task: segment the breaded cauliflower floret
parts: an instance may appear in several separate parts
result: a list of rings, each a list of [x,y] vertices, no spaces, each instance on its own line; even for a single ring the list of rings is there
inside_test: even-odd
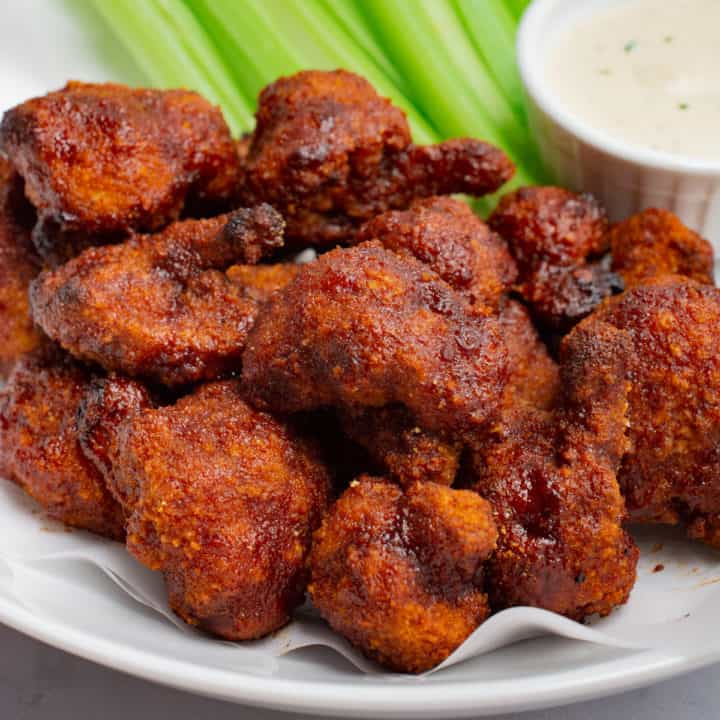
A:
[[[35,242],[46,261],[57,265],[89,245],[97,245],[132,231],[154,231],[194,210],[205,213],[225,209],[236,194],[240,176],[240,158],[221,112],[196,93],[184,90],[133,89],[123,85],[71,82],[60,90],[27,101],[5,113],[0,126],[0,148],[23,178],[27,196],[38,211]]]
[[[287,623],[295,607],[303,601],[307,577],[306,562],[312,532],[318,526],[328,500],[330,477],[311,446],[269,415],[252,409],[243,401],[237,381],[226,381],[207,384],[172,405],[129,412],[115,428],[109,439],[90,435],[96,458],[110,457],[108,482],[128,515],[127,549],[147,567],[163,572],[172,609],[185,621],[229,640],[246,640],[262,637]],[[103,423],[103,408],[117,409],[118,390],[108,389],[95,397],[100,406],[91,410],[96,422]]]
[[[312,576],[309,592],[315,605],[330,625],[370,657],[394,670],[417,673],[428,670],[446,659],[490,613],[483,585],[483,564],[494,549],[497,535],[489,505],[476,494],[431,483],[415,483],[404,490],[382,479],[363,477],[353,483],[332,508],[314,538],[310,564]]]
[[[81,447],[77,416],[84,395],[96,375],[55,348],[48,345],[23,358],[15,367],[6,386],[0,392],[0,474],[17,483],[43,507],[50,516],[70,526],[88,530],[115,539],[123,539],[125,532],[124,516],[121,508],[108,491],[100,473],[84,454]]]
[[[367,80],[344,70],[330,71],[305,71],[280,79],[264,88],[260,95],[255,128],[243,166],[244,176],[243,200],[247,205],[262,201],[272,203],[284,216],[288,225],[288,238],[291,243],[331,246],[339,242],[350,242],[358,228],[363,222],[386,210],[407,208],[414,199],[434,195],[465,193],[479,196],[495,191],[512,176],[515,167],[500,149],[475,139],[455,139],[428,146],[413,146],[405,114],[388,100],[379,96]]]

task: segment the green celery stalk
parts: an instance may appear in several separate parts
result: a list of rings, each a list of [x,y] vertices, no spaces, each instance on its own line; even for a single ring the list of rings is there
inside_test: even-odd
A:
[[[530,4],[533,0],[504,0],[506,6],[513,16],[518,20],[519,20],[526,9]]]
[[[517,26],[515,19],[509,11],[503,0],[452,0],[477,53],[483,58],[496,83],[517,115],[525,121],[525,114],[522,101],[523,89],[515,58],[515,37]]]
[[[367,78],[381,94],[388,96],[407,112],[416,140],[423,143],[436,141],[438,135],[402,92],[334,19],[319,0],[245,0],[241,3],[230,0],[186,0],[202,24],[214,33],[220,24],[224,26],[220,48],[226,63],[233,68],[236,81],[241,87],[245,97],[254,97],[264,85],[273,81],[279,76],[310,68],[325,69],[345,68],[356,72]]]
[[[465,93],[461,93],[459,97],[451,97],[459,84],[459,80],[445,50],[445,43],[438,43],[434,31],[425,18],[419,17],[420,1],[406,5],[400,0],[363,0],[359,4],[376,30],[393,61],[404,75],[416,104],[425,108],[433,122],[445,136],[459,136],[467,134],[468,125],[473,124],[489,137],[495,134],[495,130],[482,114],[476,114]]]
[[[416,104],[424,109],[444,136],[469,136],[483,138],[505,149],[518,166],[515,184],[530,184],[533,180],[533,169],[526,167],[524,161],[528,151],[528,133],[522,122],[513,113],[483,64],[477,57],[452,9],[446,3],[433,0],[415,0],[411,4],[400,0],[360,0],[359,5],[374,24],[388,53],[406,78]]]
[[[403,85],[403,79],[387,56],[384,50],[378,42],[367,23],[366,19],[352,0],[320,0],[320,2],[349,36],[353,38],[374,61],[378,66],[400,89]]]
[[[211,101],[221,105],[228,123],[234,132],[250,129],[253,123],[252,106],[236,90],[231,76],[202,28],[180,0],[92,0],[97,11],[125,46],[153,85],[161,87],[187,87],[200,92]]]
[[[453,64],[462,81],[469,87],[477,99],[492,107],[492,117],[494,122],[509,133],[521,135],[525,131],[521,112],[516,115],[501,88],[496,83],[483,56],[478,54],[453,6],[450,2],[438,2],[434,0],[417,0],[431,25],[436,41],[444,45],[449,59]],[[486,3],[485,14],[489,12]]]
[[[233,77],[238,91],[255,106],[258,93],[267,84],[269,75],[278,76],[296,71],[300,67],[288,44],[276,44],[271,40],[272,29],[250,4],[242,7],[230,2],[228,7],[216,0],[184,0],[194,14],[209,36],[212,37],[221,56],[225,61]],[[258,42],[256,47],[247,39],[251,37],[264,37],[264,42]]]

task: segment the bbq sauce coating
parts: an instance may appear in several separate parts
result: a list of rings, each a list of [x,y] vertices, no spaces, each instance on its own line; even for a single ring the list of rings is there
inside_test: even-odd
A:
[[[495,191],[513,175],[514,166],[502,151],[486,143],[472,139],[455,139],[431,146],[412,146],[409,126],[403,112],[377,93],[367,80],[344,70],[331,71],[305,71],[280,79],[263,89],[260,95],[255,128],[244,164],[243,200],[247,205],[262,201],[271,203],[285,216],[289,243],[331,246],[340,242],[350,242],[363,222],[386,210],[407,208],[415,198],[457,193],[483,195]]]
[[[590,333],[600,321],[618,327],[631,338],[632,350],[625,376],[629,382],[628,404],[628,449],[619,472],[619,478],[629,511],[634,520],[685,525],[690,536],[720,548],[720,478],[718,461],[720,442],[720,290],[678,276],[664,276],[632,289],[608,302],[580,326]]]
[[[196,93],[183,90],[158,90],[134,89],[121,85],[72,82],[60,90],[26,102],[6,112],[0,125],[0,147],[25,181],[25,193],[38,211],[39,227],[49,223],[60,233],[67,232],[88,236],[156,230],[177,219],[186,206],[200,206],[209,211],[225,208],[238,191],[240,159],[221,112]],[[46,254],[72,255],[73,249],[53,248],[51,241]]]
[[[483,585],[483,564],[495,545],[497,533],[488,504],[473,492],[455,490],[432,483],[414,483],[404,490],[382,479],[362,477],[348,488],[325,517],[321,528],[315,534],[310,562],[312,577],[309,592],[315,606],[332,627],[369,656],[393,670],[416,673],[428,670],[447,658],[490,613]]]
[[[499,320],[508,353],[509,376],[503,399],[503,411],[512,413],[524,405],[547,411],[553,407],[560,393],[560,376],[558,364],[553,360],[539,335],[525,306],[516,300],[505,299],[499,315]]]
[[[530,308],[535,319],[550,331],[565,333],[577,322],[592,312],[604,298],[623,290],[622,280],[603,262],[595,260],[608,249],[608,224],[604,211],[591,196],[575,194],[565,189],[553,187],[527,187],[505,195],[488,221],[491,227],[507,241],[518,266],[519,274],[516,288]]]
[[[39,345],[41,335],[31,319],[28,296],[28,285],[39,272],[41,264],[32,246],[30,235],[33,219],[33,213],[23,195],[22,182],[7,162],[0,157],[0,379],[7,375],[16,360]]]
[[[80,446],[77,413],[84,395],[95,375],[55,348],[48,346],[24,357],[15,367],[6,386],[0,392],[0,474],[15,482],[37,501],[50,516],[70,526],[88,530],[113,539],[121,539],[125,536],[123,512],[108,491],[100,473],[85,456]]]
[[[453,288],[466,296],[471,303],[497,307],[503,294],[510,288],[517,275],[517,268],[505,242],[474,214],[467,204],[451,198],[433,197],[413,202],[408,210],[386,212],[365,223],[358,232],[358,240],[363,241],[377,239],[387,248],[401,255],[410,255],[425,263]]]
[[[128,506],[128,499],[118,494],[113,475],[118,455],[118,443],[125,425],[136,415],[144,410],[155,407],[154,399],[148,389],[137,381],[124,377],[112,375],[107,377],[96,377],[89,383],[84,392],[77,413],[77,423],[79,442],[85,457],[95,466],[102,476],[110,492],[122,506]]]
[[[96,362],[107,369],[173,386],[219,377],[237,369],[247,334],[258,312],[259,304],[221,271],[236,261],[252,263],[282,245],[282,220],[268,205],[207,219],[176,222],[158,234],[137,236],[121,244],[88,249],[55,271],[43,273],[30,287],[34,317],[47,334],[78,358]]]
[[[563,394],[554,412],[520,406],[513,415],[506,413],[489,438],[483,437],[470,458],[469,484],[492,504],[499,533],[497,549],[488,564],[487,585],[493,610],[518,605],[541,607],[579,620],[594,613],[606,615],[616,606],[625,602],[635,582],[638,550],[623,527],[626,512],[616,476],[624,452],[630,447],[625,436],[627,414],[626,359],[630,345],[623,332],[602,323],[591,331],[580,327],[564,340],[561,350],[561,380]]]
[[[417,425],[408,410],[402,406],[392,405],[381,408],[358,408],[342,412],[340,416],[342,427],[349,438],[362,446],[389,477],[406,487],[415,482],[433,482],[448,486],[453,484],[459,468],[463,443],[458,439],[427,431]]]
[[[318,526],[328,500],[330,478],[312,447],[270,416],[252,409],[243,401],[236,381],[209,383],[170,406],[145,410],[132,416],[119,430],[119,438],[110,444],[113,470],[109,478],[115,496],[123,500],[128,516],[127,549],[147,567],[163,572],[172,608],[184,621],[232,641],[260,638],[285,624],[304,597],[307,555],[313,530]]]
[[[302,269],[295,279],[269,301],[251,332],[243,358],[243,379],[252,402],[282,414],[328,406],[352,409],[359,406],[380,407],[396,403],[406,407],[422,427],[432,431],[463,432],[483,425],[497,410],[506,380],[506,352],[496,321],[472,309],[428,267],[412,258],[402,258],[372,242],[352,248],[332,251]]]
[[[648,209],[612,226],[609,236],[613,270],[622,276],[626,288],[643,284],[650,278],[666,275],[682,275],[703,284],[713,284],[713,272],[714,260],[712,246],[702,237],[685,226],[673,213],[659,209]]]

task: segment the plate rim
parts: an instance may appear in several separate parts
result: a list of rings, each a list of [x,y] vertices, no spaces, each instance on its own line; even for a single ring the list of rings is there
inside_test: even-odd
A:
[[[720,660],[720,650],[692,656],[667,655],[652,651],[640,651],[631,655],[636,661],[629,667],[613,668],[619,661],[609,661],[595,668],[596,672],[582,678],[582,667],[557,673],[553,683],[523,677],[524,689],[520,693],[517,680],[448,683],[449,693],[441,693],[437,684],[425,685],[420,681],[407,692],[394,683],[372,685],[372,692],[357,693],[362,687],[369,691],[368,681],[327,683],[252,675],[242,671],[210,668],[202,676],[198,675],[198,664],[185,659],[168,657],[140,648],[133,648],[66,625],[58,620],[35,614],[11,599],[0,596],[0,621],[20,632],[76,656],[139,678],[185,691],[231,702],[276,710],[330,715],[340,713],[348,717],[431,717],[440,712],[446,717],[476,716],[554,707],[600,698],[643,687],[701,668]]]

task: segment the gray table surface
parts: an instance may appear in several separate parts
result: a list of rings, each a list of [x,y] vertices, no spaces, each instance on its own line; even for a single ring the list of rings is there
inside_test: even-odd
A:
[[[255,709],[202,698],[142,681],[77,658],[26,637],[8,628],[0,626],[0,719],[5,720],[136,720],[170,718],[174,720],[194,720],[201,718],[220,720],[251,718],[258,720],[289,720],[293,718],[308,720],[309,716],[293,715]],[[557,709],[513,715],[497,716],[497,720],[595,720],[614,718],[625,720],[716,720],[720,714],[720,664],[655,686],[606,699]]]

